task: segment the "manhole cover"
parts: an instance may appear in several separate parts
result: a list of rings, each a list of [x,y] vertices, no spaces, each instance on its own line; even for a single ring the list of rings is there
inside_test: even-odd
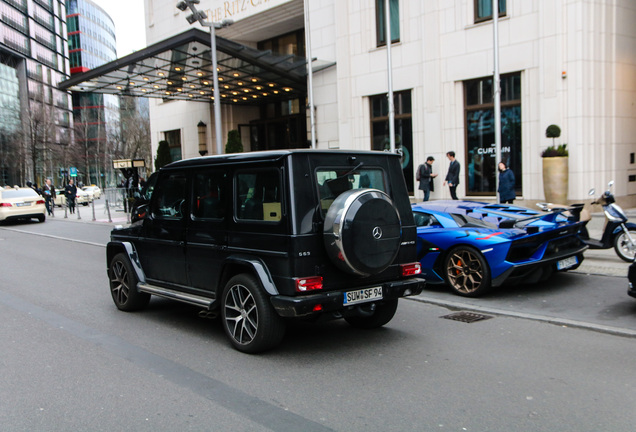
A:
[[[458,321],[467,323],[471,323],[492,318],[492,316],[485,315],[477,313],[471,312],[462,311],[459,312],[443,316],[441,318]]]

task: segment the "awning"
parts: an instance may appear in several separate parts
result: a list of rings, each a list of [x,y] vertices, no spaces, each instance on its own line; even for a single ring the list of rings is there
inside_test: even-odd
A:
[[[213,77],[209,33],[195,28],[84,73],[76,75],[60,83],[60,89],[77,92],[91,92],[142,97],[209,102],[213,100]],[[216,36],[218,73],[221,103],[236,104],[260,104],[279,99],[304,98],[307,92],[306,67],[306,58],[290,55],[276,55],[268,51],[262,51]],[[313,61],[314,72],[335,64]]]

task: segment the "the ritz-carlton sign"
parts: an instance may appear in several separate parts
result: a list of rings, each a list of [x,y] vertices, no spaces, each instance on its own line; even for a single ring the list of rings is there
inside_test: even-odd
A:
[[[206,2],[212,6],[207,10],[208,18],[213,22],[220,22],[227,19],[237,21],[289,2],[292,0],[214,0]]]

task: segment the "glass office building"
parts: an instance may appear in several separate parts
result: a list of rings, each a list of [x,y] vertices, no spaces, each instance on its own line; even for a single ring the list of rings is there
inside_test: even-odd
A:
[[[1,0],[0,5],[0,82],[0,175],[2,184],[23,184],[28,180],[34,180],[40,183],[44,177],[51,176],[56,150],[70,143],[71,113],[69,92],[57,90],[58,83],[69,77],[65,0]]]
[[[106,164],[105,160],[108,155],[107,138],[119,124],[119,100],[118,96],[90,92],[86,93],[72,92],[73,114],[75,126],[75,140],[80,154],[77,162],[79,170],[79,180],[86,184],[101,184]],[[113,20],[105,11],[90,0],[67,0],[67,19],[70,71],[72,76],[96,68],[117,58],[116,47],[115,26]]]

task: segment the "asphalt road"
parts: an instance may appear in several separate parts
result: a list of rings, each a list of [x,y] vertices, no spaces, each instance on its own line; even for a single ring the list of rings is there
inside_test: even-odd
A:
[[[635,423],[636,377],[633,364],[636,353],[636,301],[626,295],[626,277],[577,273],[563,274],[546,284],[498,291],[474,303],[434,287],[414,299],[401,301],[396,317],[385,328],[374,331],[355,330],[341,320],[317,325],[295,323],[278,349],[253,357],[232,350],[218,321],[199,319],[197,309],[154,298],[145,312],[119,313],[110,299],[105,271],[104,248],[111,226],[97,223],[78,223],[58,218],[39,224],[0,226],[0,317],[0,426],[7,431],[54,431],[101,430],[170,431],[177,430],[374,431],[439,430],[462,431],[632,431]],[[478,310],[489,319],[468,323],[443,318],[456,310]]]

